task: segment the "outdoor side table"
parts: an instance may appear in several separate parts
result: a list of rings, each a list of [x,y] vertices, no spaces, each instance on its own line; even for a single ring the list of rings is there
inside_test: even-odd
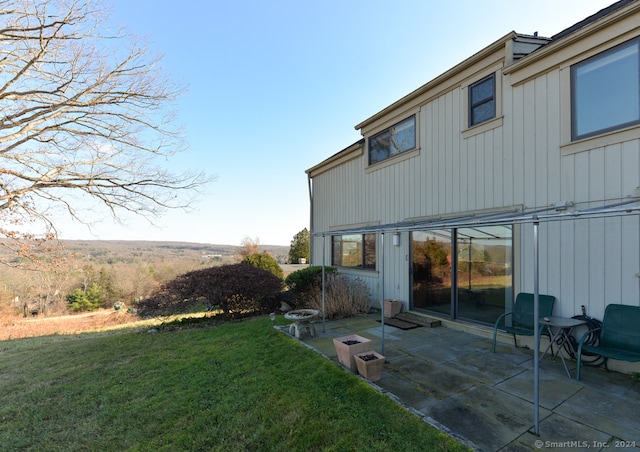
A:
[[[557,345],[557,350],[554,359],[559,355],[563,363],[566,372],[569,378],[571,378],[571,374],[561,350],[568,340],[568,346],[572,348],[575,355],[577,352],[573,344],[569,339],[569,337],[575,328],[586,323],[586,321],[577,319],[554,316],[540,318],[539,323],[542,325],[546,325],[549,331],[551,338],[549,344],[540,358],[541,361],[555,342]]]

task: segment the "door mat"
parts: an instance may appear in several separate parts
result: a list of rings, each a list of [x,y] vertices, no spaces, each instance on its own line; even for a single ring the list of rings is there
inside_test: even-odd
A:
[[[404,330],[407,330],[419,327],[420,325],[413,323],[401,320],[394,318],[387,318],[389,319],[385,319],[385,324],[388,325]],[[378,322],[381,323],[380,319]]]

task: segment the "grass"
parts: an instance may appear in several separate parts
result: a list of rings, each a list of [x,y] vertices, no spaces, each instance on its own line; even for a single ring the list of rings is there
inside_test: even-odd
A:
[[[204,328],[155,333],[125,330],[67,336],[51,336],[0,342],[0,395],[0,450],[49,451],[129,451],[164,450],[258,451],[467,450],[462,445],[425,423],[355,376],[272,328],[268,317]]]

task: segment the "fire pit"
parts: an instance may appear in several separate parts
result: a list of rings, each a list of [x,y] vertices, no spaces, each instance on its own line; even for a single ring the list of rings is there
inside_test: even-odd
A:
[[[284,316],[285,318],[293,322],[289,328],[289,334],[295,335],[295,337],[299,339],[303,335],[308,333],[311,337],[315,337],[315,327],[309,322],[318,316],[319,312],[318,310],[308,309],[300,309],[287,312]]]

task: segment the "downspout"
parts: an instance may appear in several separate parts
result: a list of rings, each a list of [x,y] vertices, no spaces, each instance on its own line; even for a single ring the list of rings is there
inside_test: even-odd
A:
[[[381,295],[380,299],[381,311],[381,329],[382,339],[381,348],[381,352],[384,356],[385,350],[385,313],[384,308],[385,290],[385,286],[384,279],[385,281],[384,266],[385,261],[384,254],[385,256],[384,250],[385,234],[383,231],[380,236],[381,246],[380,245],[381,251],[380,276],[381,278]]]
[[[310,206],[309,221],[309,230],[310,234],[309,247],[310,247],[309,252],[309,264],[312,265],[313,259],[314,242],[313,238],[314,226],[314,212],[313,199],[312,180],[311,175],[307,172],[308,178],[308,189]],[[323,264],[324,267],[324,261]]]
[[[326,311],[326,281],[325,258],[326,246],[325,241],[326,237],[324,234],[322,237],[322,327],[323,325],[322,332],[325,333]]]
[[[326,291],[326,276],[325,268],[326,264],[325,260],[326,244],[326,237],[323,233],[322,238],[322,332],[325,333],[326,311],[326,303],[325,299]],[[309,228],[310,235],[309,246],[310,247],[309,264],[313,266],[313,251],[314,247],[313,224],[314,213],[313,202],[312,179],[310,174],[308,172],[308,187],[310,207]]]

